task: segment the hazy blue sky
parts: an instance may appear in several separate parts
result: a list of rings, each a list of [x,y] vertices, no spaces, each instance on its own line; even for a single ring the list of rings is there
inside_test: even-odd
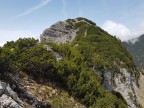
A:
[[[94,21],[99,26],[106,30],[110,33],[117,36],[118,37],[122,40],[126,40],[137,36],[143,33],[144,33],[144,0],[0,0],[0,35],[1,39],[0,40],[0,44],[2,44],[7,41],[19,39],[17,38],[22,37],[29,37],[33,36],[38,38],[39,36],[45,28],[47,28],[52,24],[60,20],[64,20],[68,18],[84,17]]]

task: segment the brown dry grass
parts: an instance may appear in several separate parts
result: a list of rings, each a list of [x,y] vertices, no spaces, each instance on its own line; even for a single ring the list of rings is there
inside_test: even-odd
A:
[[[63,89],[53,85],[56,85],[51,83],[52,82],[47,82],[37,83],[37,82],[33,80],[28,80],[30,79],[28,75],[22,72],[21,75],[21,80],[23,80],[25,86],[24,86],[26,90],[32,94],[33,96],[38,97],[36,98],[40,101],[45,101],[49,103],[50,105],[51,103],[52,108],[62,108],[60,107],[65,108],[86,108],[78,102],[74,100],[74,98],[69,95],[67,91],[63,90]]]

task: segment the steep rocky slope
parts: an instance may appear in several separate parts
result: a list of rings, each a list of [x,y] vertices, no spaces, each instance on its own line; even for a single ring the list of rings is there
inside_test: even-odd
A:
[[[90,35],[92,37],[91,41],[93,44],[94,45],[101,45],[96,43],[107,40],[109,42],[103,44],[103,46],[106,45],[110,48],[101,49],[104,47],[99,46],[101,52],[106,52],[103,50],[108,50],[112,48],[111,41],[108,39],[113,39],[115,43],[120,45],[121,44],[115,37],[115,39],[95,25],[95,23],[91,22],[89,22],[89,20],[82,18],[76,18],[78,19],[73,19],[67,20],[63,22],[65,24],[63,28],[62,22],[56,24],[48,29],[45,30],[41,36],[41,40],[44,41],[49,41],[56,42],[58,41],[54,38],[61,38],[62,39],[59,39],[58,43],[65,43],[70,42],[75,38],[71,38],[69,39],[68,37],[75,37],[77,35],[72,35],[68,34],[68,36],[66,35],[62,35],[59,37],[59,35],[53,35],[51,29],[53,29],[54,26],[55,28],[55,33],[60,32],[58,31],[64,32],[60,29],[69,29],[72,31],[74,31],[74,34],[77,33],[78,37],[76,37],[74,42],[73,43],[74,46],[78,46],[79,45],[78,42],[82,40],[85,41],[87,40],[85,39],[90,39]],[[125,63],[121,58],[117,57],[120,55],[116,55],[118,56],[113,59],[111,59],[112,65],[114,65],[115,66],[112,68],[117,68],[117,70],[112,69],[108,69],[111,67],[103,66],[105,67],[103,71],[102,72],[104,73],[98,72],[104,77],[103,80],[103,85],[107,90],[117,92],[115,93],[120,93],[125,99],[130,108],[135,108],[137,107],[135,95],[134,91],[133,86],[136,85],[136,78],[138,73],[136,70],[134,65],[132,64],[131,63],[129,67],[126,63],[127,62],[131,62],[125,60]],[[101,37],[101,38],[107,36],[108,38],[104,40],[99,38]],[[125,48],[122,48],[118,50],[122,50],[120,53],[125,51]],[[96,72],[97,70],[97,66],[93,66]],[[67,38],[68,40],[67,41],[63,41],[63,38]],[[88,32],[90,31],[94,32],[92,33]],[[97,35],[95,37],[95,39],[93,35]],[[113,56],[114,54],[116,52],[113,52]],[[107,54],[107,52],[111,53],[108,51],[106,51]],[[50,38],[53,37],[54,37],[53,39]],[[129,58],[131,59],[130,55]],[[124,55],[127,56],[127,54]],[[131,70],[129,69],[132,68]],[[118,53],[117,51],[116,53]]]
[[[74,100],[74,98],[69,95],[68,92],[65,91],[61,88],[59,88],[52,83],[47,81],[47,82],[40,83],[36,82],[33,80],[26,74],[22,72],[19,74],[20,75],[16,77],[8,73],[8,76],[6,77],[12,78],[11,80],[17,82],[13,82],[10,88],[10,86],[8,83],[0,81],[0,108],[52,108],[59,108],[63,106],[65,106],[62,108],[85,108],[85,106],[81,104]],[[3,78],[2,79],[5,81]]]
[[[39,72],[40,71],[35,71],[40,68],[45,68],[40,66],[40,64],[39,63],[36,67],[31,65],[29,68],[28,64],[25,69],[22,67],[31,61],[32,60],[28,61],[26,60],[28,56],[24,54],[30,52],[29,48],[33,48],[35,46],[39,46],[37,42],[39,41],[32,38],[33,39],[29,39],[23,38],[25,39],[20,39],[15,42],[9,42],[5,44],[3,48],[0,48],[0,53],[1,51],[0,58],[0,108],[69,108],[85,108],[85,106],[81,104],[71,96],[70,96],[68,92],[61,87],[59,85],[57,82],[51,81],[48,77],[47,79],[43,76],[39,75],[39,73],[35,73],[31,72],[33,74],[28,73],[28,68],[37,69],[33,71],[35,72]],[[42,46],[41,48],[45,50],[45,54],[48,53],[46,49]],[[39,78],[34,76],[38,74]],[[33,55],[33,57],[38,57],[35,55]],[[32,54],[28,54],[31,56],[32,58]],[[38,47],[34,50],[35,52]],[[40,52],[42,51],[37,51]]]
[[[7,81],[7,79],[8,78],[10,78],[11,81],[5,82],[0,81],[0,102],[1,102],[0,106],[1,106],[0,108],[52,108],[59,108],[63,106],[65,107],[63,108],[85,108],[85,106],[81,104],[74,100],[74,98],[69,95],[68,92],[57,86],[55,84],[48,81],[42,81],[38,83],[25,73],[24,72],[20,72],[19,75],[13,75],[9,73],[6,73],[8,74],[3,76],[7,77],[7,78],[1,78],[3,81]],[[9,82],[11,82],[11,88],[9,84]]]
[[[0,61],[1,83],[0,94],[3,94],[0,97],[1,101],[5,95],[17,104],[18,108],[24,107],[25,108],[50,108],[48,107],[57,108],[66,108],[70,107],[75,108],[83,108],[87,107],[94,108],[104,108],[102,107],[111,108],[135,108],[139,107],[134,90],[134,87],[137,88],[137,82],[139,77],[139,73],[136,69],[131,57],[125,48],[122,44],[120,40],[112,36],[100,28],[93,22],[87,19],[83,18],[77,18],[75,19],[69,19],[63,22],[59,22],[53,25],[49,28],[45,30],[41,35],[41,42],[32,38],[28,38],[20,39],[15,42],[9,42],[3,46],[0,50]],[[3,89],[7,91],[7,87],[11,88],[15,95],[7,95],[7,92],[3,92]],[[1,103],[1,107],[6,107],[4,106],[8,104],[2,105]],[[2,86],[7,84],[11,86]]]
[[[144,107],[144,96],[143,98],[144,92],[143,88],[144,86],[144,81],[143,83],[144,79],[143,73],[144,71],[144,35],[142,35],[136,38],[132,39],[131,39],[125,42],[123,42],[124,45],[132,56],[135,63],[138,68],[139,69],[141,73],[139,81],[139,88],[135,88],[135,92],[139,102],[141,103],[142,107]]]

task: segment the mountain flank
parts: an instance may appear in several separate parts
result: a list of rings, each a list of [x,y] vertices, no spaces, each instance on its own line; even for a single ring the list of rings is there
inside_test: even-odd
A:
[[[127,51],[125,47],[122,44],[120,40],[104,31],[93,22],[87,19],[79,17],[80,18],[70,19],[63,21],[58,22],[49,28],[44,30],[40,37],[41,41],[36,40],[33,38],[21,38],[16,41],[7,42],[4,46],[0,48],[0,76],[1,80],[0,85],[0,104],[2,108],[8,107],[13,108],[81,108],[135,108],[140,107],[136,97],[135,89],[138,85],[138,81],[140,74],[137,70],[133,62],[132,57]],[[6,100],[9,98],[9,101]]]

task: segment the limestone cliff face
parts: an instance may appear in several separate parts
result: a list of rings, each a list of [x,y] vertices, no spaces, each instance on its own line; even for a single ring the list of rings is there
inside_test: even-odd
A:
[[[107,90],[117,92],[115,93],[120,93],[126,101],[129,107],[130,108],[137,108],[136,96],[134,90],[134,86],[136,86],[136,83],[134,75],[125,68],[120,68],[120,73],[115,73],[110,70],[105,70],[104,73],[104,81],[103,85]]]
[[[44,30],[40,37],[41,41],[50,41],[58,43],[68,43],[73,42],[71,41],[75,38],[76,34],[76,30],[68,28],[66,27],[70,24],[65,21],[64,22],[60,21],[58,22],[50,27],[50,28]]]

